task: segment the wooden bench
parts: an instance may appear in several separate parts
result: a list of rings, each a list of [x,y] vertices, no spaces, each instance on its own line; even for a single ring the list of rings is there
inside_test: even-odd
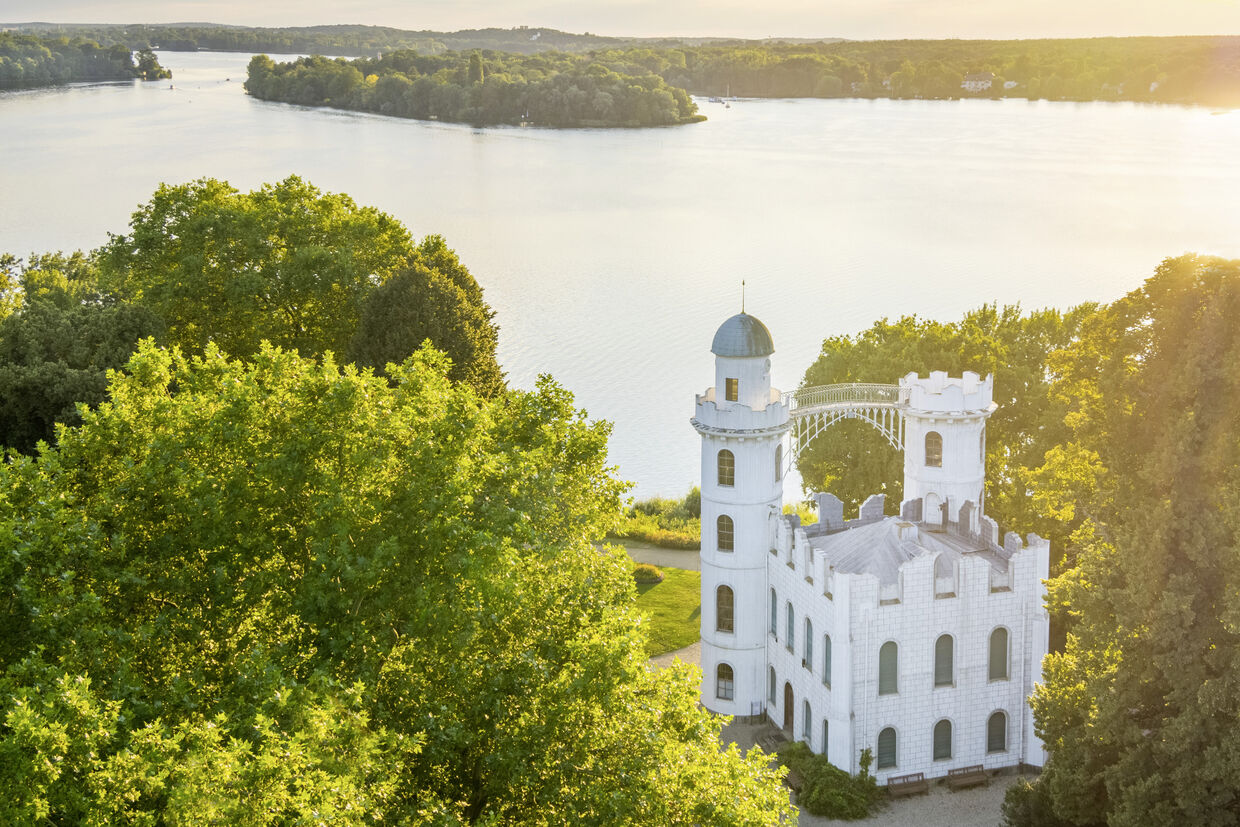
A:
[[[982,765],[973,765],[949,770],[946,781],[949,788],[953,790],[988,783],[989,775],[984,769]]]
[[[918,772],[897,776],[888,777],[886,788],[890,796],[897,797],[929,792],[929,783],[922,772]]]

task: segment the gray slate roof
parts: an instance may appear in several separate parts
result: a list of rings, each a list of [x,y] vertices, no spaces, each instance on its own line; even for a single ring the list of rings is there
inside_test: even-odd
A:
[[[764,357],[774,353],[773,341],[767,327],[754,316],[743,312],[730,318],[723,323],[714,336],[711,350],[716,356],[731,357]]]
[[[899,567],[910,560],[929,554],[940,554],[939,565],[952,565],[966,554],[986,559],[998,572],[1007,572],[1007,554],[1001,547],[989,548],[983,543],[959,534],[919,525],[914,539],[900,539],[900,525],[908,522],[893,516],[878,521],[830,533],[807,537],[813,549],[826,553],[831,566],[841,573],[874,574],[881,584],[897,583]]]

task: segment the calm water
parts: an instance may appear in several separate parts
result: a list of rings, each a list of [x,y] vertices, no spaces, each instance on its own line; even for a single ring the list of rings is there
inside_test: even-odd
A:
[[[1021,102],[744,101],[725,107],[701,102],[709,122],[689,127],[639,131],[485,129],[313,110],[251,100],[241,88],[249,55],[163,53],[175,81],[93,86],[0,95],[0,252],[93,248],[126,229],[129,215],[160,184],[211,175],[246,190],[294,173],[399,217],[415,235],[442,233],[483,285],[501,328],[501,359],[512,384],[528,388],[539,373],[550,373],[571,390],[592,416],[613,421],[612,458],[640,495],[682,493],[697,476],[697,437],[688,424],[694,396],[713,380],[710,343],[717,324],[740,309],[740,280],[748,283],[747,309],[767,323],[775,339],[774,378],[781,389],[794,388],[826,336],[859,331],[878,318],[912,313],[949,320],[985,301],[1062,307],[1088,300],[1110,300],[1137,286],[1164,257],[1192,251],[1240,258],[1240,113],[1191,108]]]

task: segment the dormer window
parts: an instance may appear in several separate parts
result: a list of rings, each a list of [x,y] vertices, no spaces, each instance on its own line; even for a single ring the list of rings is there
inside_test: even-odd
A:
[[[737,378],[725,378],[725,397],[726,401],[738,401],[739,396],[738,389],[739,382]]]

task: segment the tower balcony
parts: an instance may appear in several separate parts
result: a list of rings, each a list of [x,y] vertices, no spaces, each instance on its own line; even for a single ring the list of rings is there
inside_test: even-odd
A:
[[[778,389],[771,388],[768,394],[768,404],[759,410],[738,402],[717,403],[716,388],[712,387],[695,397],[695,415],[691,423],[699,433],[707,434],[714,433],[718,434],[759,435],[785,430],[788,426],[789,408]]]

